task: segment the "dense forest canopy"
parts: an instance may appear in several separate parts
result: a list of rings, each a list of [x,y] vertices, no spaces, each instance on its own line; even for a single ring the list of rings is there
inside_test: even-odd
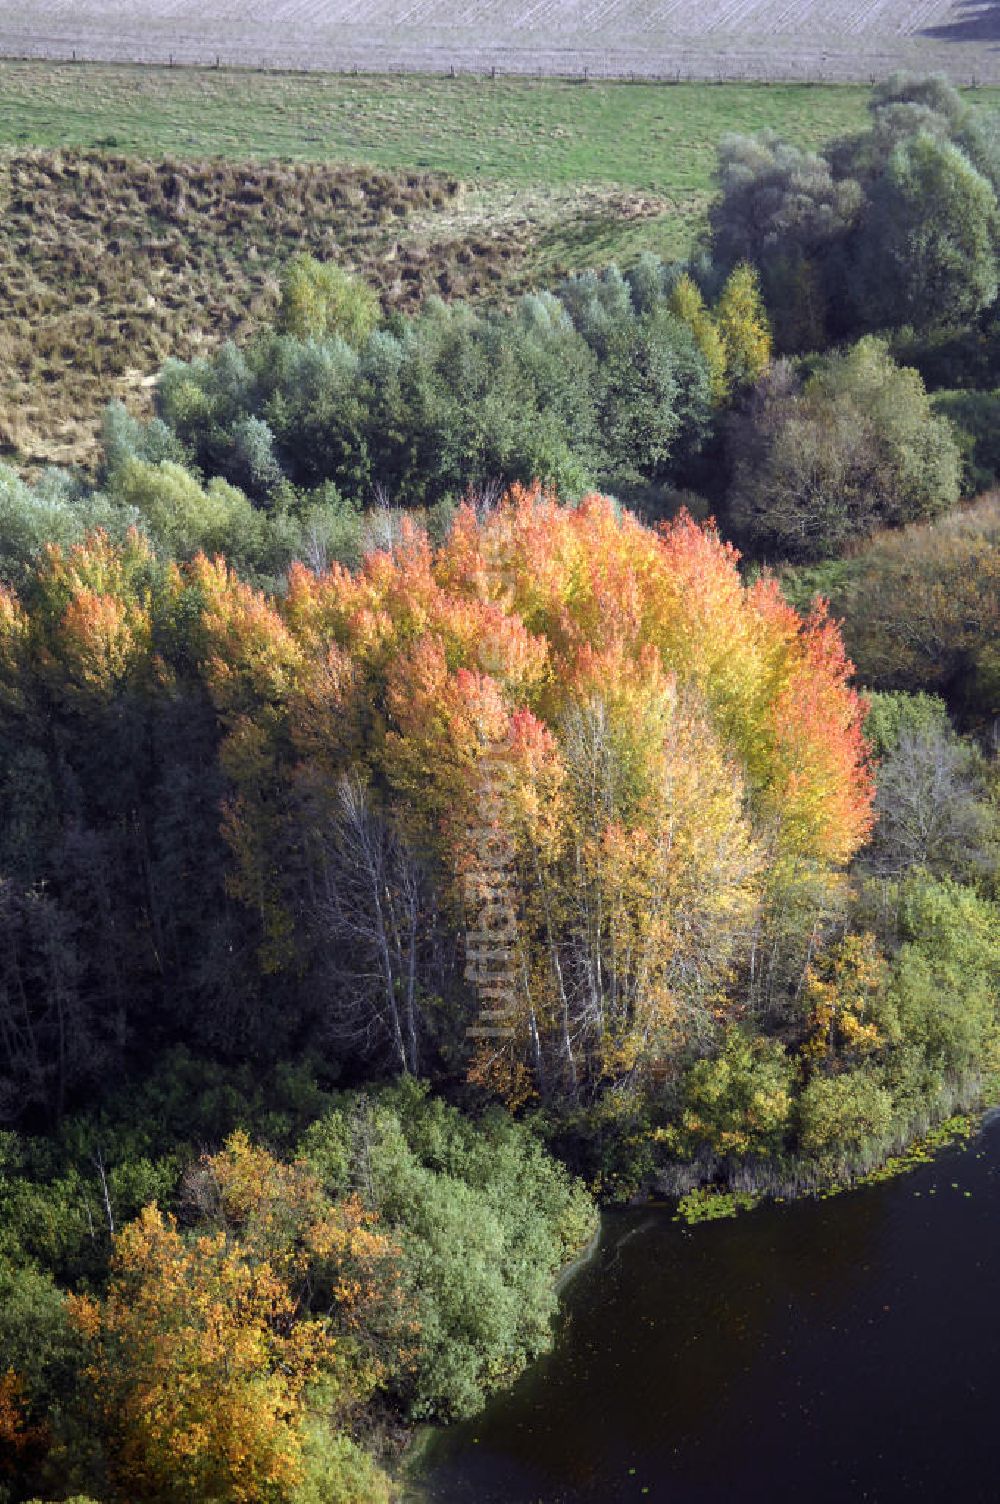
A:
[[[148,1045],[149,1009],[173,1038],[238,1050],[280,1027],[268,1013],[281,1000],[288,1044],[316,1028],[360,1059],[414,1073],[434,1062],[444,1016],[468,1023],[461,948],[472,919],[462,893],[490,878],[475,868],[487,801],[489,834],[504,851],[517,918],[517,1061],[543,1095],[579,1096],[670,1051],[723,1007],[735,974],[775,1004],[780,981],[752,976],[751,953],[794,893],[821,905],[826,875],[849,859],[868,834],[872,791],[860,715],[837,632],[819,611],[801,621],[772,582],[743,587],[731,549],[684,517],[657,534],[595,496],[569,511],[542,493],[522,491],[480,520],[467,504],[438,550],[413,526],[393,550],[368,554],[360,571],[292,569],[285,598],[272,601],[202,555],[185,568],[161,565],[137,534],[50,551],[19,597],[2,597],[6,767],[19,782],[19,818],[7,853],[8,997],[24,996],[34,966],[52,966],[43,1011],[6,1009],[9,1099],[63,1109],[69,1090]],[[183,999],[191,954],[206,968],[189,1021]],[[256,1006],[246,980],[228,1003],[236,955],[258,972]],[[93,947],[98,902],[105,907],[106,940]],[[51,818],[72,801],[72,828]]]

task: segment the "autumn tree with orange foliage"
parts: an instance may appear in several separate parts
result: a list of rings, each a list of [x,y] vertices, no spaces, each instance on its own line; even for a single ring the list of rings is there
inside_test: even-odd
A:
[[[151,1206],[118,1237],[108,1297],[102,1306],[82,1297],[75,1302],[76,1321],[95,1346],[92,1378],[107,1437],[109,1466],[121,1497],[137,1500],[217,1500],[243,1504],[285,1497],[302,1472],[300,1422],[304,1388],[331,1356],[331,1339],[322,1322],[297,1321],[294,1301],[286,1285],[266,1262],[253,1267],[223,1233],[201,1235],[185,1242],[173,1221]]]
[[[269,606],[258,596],[240,641],[226,627],[208,663],[214,696],[227,707],[249,659],[257,671],[283,643],[280,698],[253,714],[250,733],[235,725],[225,757],[236,786],[229,832],[243,887],[264,893],[250,850],[295,790],[298,836],[285,835],[285,851],[320,853],[328,920],[343,918],[358,877],[358,844],[344,841],[343,802],[361,797],[401,856],[382,919],[368,935],[360,970],[378,978],[367,1021],[407,1066],[406,1036],[425,1032],[417,1000],[443,985],[417,963],[423,913],[445,914],[452,938],[468,923],[463,897],[475,872],[481,781],[503,766],[501,822],[517,868],[519,1040],[509,1055],[511,1085],[527,1065],[538,1091],[575,1098],[603,1082],[619,1083],[732,1008],[739,970],[768,907],[808,880],[812,894],[850,858],[869,832],[872,787],[857,700],[838,630],[819,609],[804,621],[782,600],[774,583],[741,584],[735,551],[685,516],[655,532],[596,495],[570,510],[539,490],[521,489],[485,519],[466,506],[439,550],[411,526],[396,549],[369,555],[359,572],[293,570],[286,601]],[[295,931],[294,864],[262,861],[286,888],[283,930]],[[267,793],[259,780],[263,768],[277,769],[282,794]],[[264,619],[270,620],[268,650],[256,648]],[[236,581],[226,587],[233,602],[250,598]]]
[[[400,1250],[356,1198],[331,1203],[305,1164],[284,1164],[237,1132],[218,1155],[206,1156],[187,1176],[184,1210],[198,1220],[188,1235],[152,1205],[117,1236],[107,1298],[71,1297],[72,1319],[91,1347],[90,1377],[117,1497],[131,1500],[252,1503],[290,1499],[305,1476],[307,1443],[318,1422],[334,1437],[387,1374],[387,1353],[398,1366],[414,1333],[403,1311],[398,1269]]]
[[[369,554],[358,571],[292,569],[285,598],[272,600],[243,582],[220,560],[159,567],[138,537],[118,549],[100,536],[64,556],[52,550],[24,603],[5,597],[0,655],[4,693],[27,720],[54,706],[75,737],[108,732],[110,714],[135,719],[134,743],[151,746],[143,721],[175,703],[210,724],[221,791],[214,818],[227,850],[225,926],[240,924],[269,990],[346,1051],[410,1074],[463,1053],[482,1000],[463,978],[471,898],[493,879],[482,869],[484,786],[494,782],[489,827],[507,854],[517,939],[512,952],[512,1038],[498,1050],[487,1040],[466,1066],[513,1099],[588,1100],[608,1087],[634,1086],[740,1009],[780,1007],[783,992],[797,992],[808,957],[775,936],[808,936],[871,825],[872,784],[858,701],[838,629],[818,608],[802,619],[767,581],[744,586],[733,548],[685,515],[655,531],[596,494],[570,509],[542,490],[518,488],[492,512],[465,505],[439,548],[409,522],[395,546]],[[142,839],[133,859],[148,876],[136,924],[154,936],[160,968],[170,948],[139,786],[119,818]]]
[[[377,1214],[354,1193],[332,1200],[325,1195],[315,1172],[302,1160],[286,1164],[237,1130],[218,1154],[205,1156],[186,1174],[183,1191],[184,1208],[237,1243],[250,1265],[266,1265],[287,1284],[298,1316],[324,1321],[334,1342],[326,1357],[327,1404],[335,1381],[340,1398],[337,1414],[342,1420],[388,1378],[391,1366],[405,1363],[418,1335],[406,1308],[401,1282],[402,1250],[394,1237],[379,1227]]]
[[[9,1478],[29,1467],[33,1454],[42,1450],[46,1442],[43,1427],[32,1425],[28,1417],[26,1387],[23,1380],[12,1367],[0,1374],[0,1479]]]

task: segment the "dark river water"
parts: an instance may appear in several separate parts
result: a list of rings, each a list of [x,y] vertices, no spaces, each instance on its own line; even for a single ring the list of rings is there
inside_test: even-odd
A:
[[[435,1436],[413,1498],[443,1504],[716,1504],[720,1501],[813,1504],[926,1500],[1000,1504],[1000,1118],[995,1117],[968,1146],[945,1151],[931,1164],[900,1178],[821,1201],[771,1205],[732,1220],[684,1228],[662,1207],[606,1213],[598,1252],[565,1289],[555,1348],[478,1419]]]

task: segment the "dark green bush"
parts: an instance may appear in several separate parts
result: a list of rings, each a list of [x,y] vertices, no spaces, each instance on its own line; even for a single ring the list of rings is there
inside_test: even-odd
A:
[[[918,372],[895,365],[884,343],[867,337],[845,352],[824,358],[805,382],[787,367],[778,367],[730,424],[729,449],[733,477],[726,508],[735,532],[756,557],[804,562],[833,555],[880,528],[936,516],[955,504],[959,496],[960,456],[949,421],[934,414]]]
[[[963,458],[963,491],[970,497],[996,488],[1000,482],[1000,391],[941,391],[931,398],[934,411],[952,423]]]

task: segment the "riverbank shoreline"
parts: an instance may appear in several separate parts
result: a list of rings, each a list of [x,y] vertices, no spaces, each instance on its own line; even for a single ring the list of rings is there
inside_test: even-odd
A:
[[[397,1498],[408,1502],[418,1499],[419,1471],[429,1445],[447,1427],[430,1423],[420,1423],[414,1427],[407,1438],[400,1443],[393,1470],[394,1482],[399,1490]],[[592,1259],[600,1244],[603,1228],[603,1210],[600,1204],[595,1202],[596,1212],[594,1227],[589,1237],[553,1275],[552,1288],[558,1302],[572,1280]],[[496,1394],[504,1394],[512,1386],[508,1385],[498,1390]],[[558,1305],[553,1317],[553,1330],[559,1311]]]
[[[994,1470],[990,1417],[994,1399],[995,1324],[988,1319],[996,1265],[991,1257],[1000,1207],[1000,1150],[996,1113],[975,1120],[984,1131],[935,1155],[914,1174],[871,1186],[856,1197],[768,1206],[723,1228],[694,1230],[674,1222],[670,1205],[622,1207],[605,1213],[601,1253],[586,1276],[568,1291],[553,1354],[471,1423],[439,1436],[406,1504],[536,1504],[540,1499],[579,1504],[771,1497],[830,1504],[861,1495],[896,1504],[914,1497],[945,1498],[950,1474],[970,1480],[967,1497],[986,1500]],[[941,1435],[961,1441],[961,1465]]]
[[[555,1276],[553,1289],[558,1297],[579,1271],[591,1260],[599,1245],[602,1229],[602,1207],[598,1204],[595,1228],[589,1240],[560,1270]]]
[[[912,1134],[900,1135],[874,1150],[858,1155],[854,1162],[839,1166],[835,1174],[824,1174],[822,1165],[802,1158],[740,1165],[721,1177],[701,1179],[684,1190],[659,1190],[658,1199],[677,1201],[676,1219],[690,1224],[732,1216],[770,1201],[778,1203],[809,1199],[825,1199],[906,1174],[932,1161],[939,1152],[956,1144],[968,1142],[1000,1113],[1000,1105],[981,1102],[958,1106],[946,1116]],[[644,1205],[641,1199],[628,1204]]]
[[[826,1199],[903,1176],[929,1164],[945,1150],[969,1143],[1000,1116],[1000,1102],[983,1102],[981,1097],[977,1104],[955,1111],[919,1133],[895,1142],[893,1151],[878,1156],[875,1164],[867,1154],[843,1177],[824,1180],[807,1160],[761,1163],[753,1167],[744,1164],[733,1171],[728,1182],[698,1182],[684,1192],[657,1190],[620,1201],[597,1202],[597,1223],[588,1241],[553,1277],[553,1290],[560,1302],[571,1281],[592,1260],[600,1245],[607,1211],[654,1209],[672,1215],[672,1220],[692,1226],[702,1222],[732,1218],[742,1211],[761,1209],[766,1205]],[[419,1504],[421,1467],[425,1465],[428,1449],[445,1428],[427,1423],[416,1427],[400,1453],[395,1480],[405,1504]],[[674,1171],[692,1170],[678,1161]]]

